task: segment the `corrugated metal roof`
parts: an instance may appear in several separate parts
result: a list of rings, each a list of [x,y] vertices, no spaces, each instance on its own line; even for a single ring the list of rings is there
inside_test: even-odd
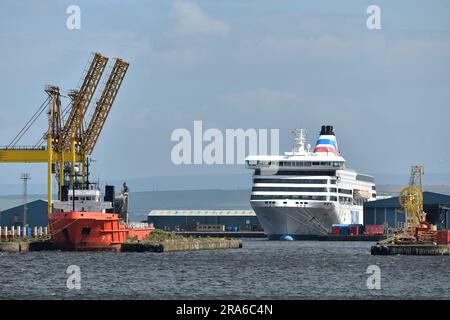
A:
[[[431,192],[425,191],[423,194],[423,203],[426,205],[435,204],[439,204],[450,205],[450,197],[449,195]],[[364,208],[400,208],[399,200],[398,196],[386,199],[372,201],[364,203]]]
[[[153,210],[147,215],[152,216],[257,216],[253,210]]]
[[[14,208],[23,206],[23,199],[17,198],[0,198],[0,212],[8,211],[9,210]],[[28,204],[33,203],[37,201],[42,201],[47,202],[47,200],[43,199],[31,199],[31,200],[26,203]]]
[[[17,199],[0,199],[0,212],[1,212],[20,205],[23,204],[23,200]]]

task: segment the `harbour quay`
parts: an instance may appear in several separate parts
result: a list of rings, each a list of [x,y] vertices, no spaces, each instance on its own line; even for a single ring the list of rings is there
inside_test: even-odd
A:
[[[197,235],[208,233],[214,234],[221,233],[225,233],[236,234],[243,233],[251,235],[255,233],[259,235],[263,234],[263,229],[254,211],[252,210],[151,210],[148,214],[148,218],[147,222],[152,224],[157,228],[168,231],[195,233]]]
[[[428,255],[450,255],[450,246],[446,244],[417,244],[405,245],[407,244],[397,245],[393,244],[391,245],[376,245],[371,247],[371,254],[374,255]]]

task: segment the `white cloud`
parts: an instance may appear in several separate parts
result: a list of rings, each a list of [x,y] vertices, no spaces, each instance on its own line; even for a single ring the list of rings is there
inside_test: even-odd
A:
[[[231,29],[229,25],[226,22],[210,17],[194,2],[186,0],[176,0],[173,5],[172,11],[170,12],[169,17],[174,22],[174,33],[178,35],[192,35],[215,36],[223,36],[229,33]]]

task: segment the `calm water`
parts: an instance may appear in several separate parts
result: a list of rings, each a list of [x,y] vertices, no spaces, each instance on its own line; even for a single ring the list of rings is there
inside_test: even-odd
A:
[[[112,253],[38,252],[23,254],[1,254],[0,298],[43,299],[77,298],[88,299],[216,299],[220,298],[277,299],[337,299],[392,298],[398,299],[429,298],[437,299],[450,298],[450,257],[390,256],[370,256],[370,242],[275,242],[264,240],[244,240],[242,249],[191,252],[155,253]],[[381,290],[368,290],[366,285],[367,277],[366,270],[369,265],[378,265],[381,269]],[[66,270],[69,265],[78,265],[81,269],[81,290],[69,290],[66,286],[67,277]]]

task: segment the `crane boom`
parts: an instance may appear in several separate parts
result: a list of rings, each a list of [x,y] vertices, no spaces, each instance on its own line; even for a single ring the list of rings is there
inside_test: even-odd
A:
[[[129,65],[130,64],[120,59],[116,59],[115,63],[110,73],[100,98],[97,102],[95,110],[87,128],[83,133],[82,138],[81,153],[86,156],[91,154],[93,150],[113,104],[126,73]]]
[[[86,75],[80,89],[76,94],[68,117],[61,132],[61,139],[60,144],[62,149],[69,149],[71,140],[75,138],[81,127],[84,116],[93,96],[108,61],[108,58],[96,52],[93,57],[89,68],[86,73]]]
[[[96,52],[92,58],[82,83],[78,90],[72,92],[68,95],[72,100],[70,111],[65,121],[61,105],[59,88],[55,86],[48,86],[45,91],[50,95],[8,146],[0,149],[0,163],[47,163],[47,182],[48,214],[52,214],[52,177],[55,172],[59,178],[59,196],[62,196],[62,187],[66,185],[66,176],[70,176],[70,185],[74,187],[77,177],[77,170],[75,170],[77,163],[83,166],[83,184],[89,186],[87,179],[88,174],[87,167],[89,163],[87,157],[92,151],[94,147],[129,66],[127,62],[117,59],[112,69],[100,98],[96,105],[94,114],[85,131],[83,127],[84,118],[93,96],[108,62],[108,58]],[[30,127],[43,112],[48,104],[49,108],[49,126],[41,140],[47,140],[47,145],[42,147],[39,143],[33,147],[17,146],[17,144]],[[70,163],[70,171],[65,169]]]

